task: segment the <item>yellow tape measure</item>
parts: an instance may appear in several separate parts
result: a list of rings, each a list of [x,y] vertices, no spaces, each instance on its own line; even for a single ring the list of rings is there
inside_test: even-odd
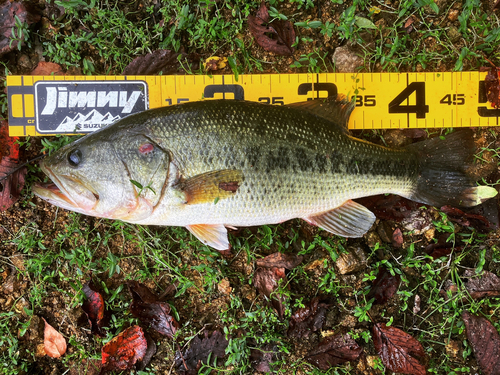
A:
[[[341,93],[356,100],[356,107],[348,125],[352,129],[427,128],[491,126],[499,126],[500,110],[492,108],[487,102],[484,83],[486,72],[448,72],[444,73],[368,73],[288,74],[240,75],[237,80],[233,75],[207,76],[194,75],[176,76],[7,76],[9,108],[9,131],[11,136],[32,136],[62,134],[78,134],[91,132],[130,114],[152,108],[205,99],[240,99],[280,105]]]

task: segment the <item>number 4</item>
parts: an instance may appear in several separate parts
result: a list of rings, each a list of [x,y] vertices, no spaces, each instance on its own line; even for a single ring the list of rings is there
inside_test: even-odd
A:
[[[389,113],[415,113],[417,118],[425,118],[425,114],[429,112],[429,106],[425,102],[425,82],[414,82],[409,85],[395,98],[389,104]],[[401,105],[404,100],[408,99],[414,91],[416,95],[416,105]]]

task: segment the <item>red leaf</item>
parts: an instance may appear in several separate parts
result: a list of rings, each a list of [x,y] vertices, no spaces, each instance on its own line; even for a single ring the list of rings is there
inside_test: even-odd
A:
[[[385,267],[380,269],[376,279],[374,281],[371,289],[367,296],[368,299],[375,298],[374,305],[379,304],[384,304],[396,293],[400,283],[400,276],[398,275],[392,276]]]
[[[310,352],[305,359],[308,362],[325,371],[334,366],[336,366],[346,362],[358,359],[363,349],[347,334],[337,334],[326,338],[319,343],[318,347]]]
[[[48,324],[46,320],[42,318],[45,322],[44,337],[44,345],[45,353],[49,356],[53,358],[58,358],[65,354],[67,347],[65,338],[49,324]]]
[[[200,339],[198,335],[194,337],[189,348],[182,354],[179,350],[175,354],[175,366],[181,375],[196,375],[202,363],[207,365],[209,356],[211,353],[211,361],[210,365],[214,365],[216,361],[215,357],[220,358],[224,357],[226,348],[228,343],[223,334],[215,330],[209,338],[209,332],[205,331],[204,339]]]
[[[248,22],[250,31],[259,45],[266,50],[281,55],[293,55],[294,51],[292,45],[295,41],[295,32],[292,25],[289,21],[278,20],[268,23],[269,18],[266,6],[263,1],[256,16],[248,16]]]
[[[143,360],[147,350],[147,341],[144,335],[142,328],[138,326],[132,326],[114,338],[102,348],[102,362],[103,366],[102,370],[105,372],[112,371],[123,371],[132,368],[136,362]]]
[[[82,306],[83,311],[86,313],[91,329],[92,333],[102,337],[106,335],[102,330],[102,328],[105,324],[105,307],[104,300],[102,296],[92,282],[91,282],[84,285],[82,289],[87,299],[84,302]]]
[[[470,278],[465,286],[467,290],[473,299],[481,299],[479,298],[498,296],[500,295],[500,278],[491,272],[486,271],[485,270],[481,276],[476,275],[475,270],[467,269],[462,277]]]
[[[473,349],[477,361],[482,371],[485,375],[500,375],[500,336],[492,323],[482,316],[475,316],[466,311],[465,310],[462,314],[466,329],[466,335]]]
[[[283,268],[271,267],[273,268],[261,268],[256,269],[253,280],[253,284],[260,293],[271,299],[271,304],[276,310],[281,320],[283,318],[284,310],[283,302],[286,300],[286,296],[279,295],[275,292],[279,289],[279,280],[283,280],[280,285],[286,285],[287,279]]]
[[[270,268],[274,267],[283,268],[290,270],[294,268],[300,264],[303,260],[303,256],[299,256],[292,254],[274,253],[270,255],[256,261],[257,266]]]
[[[156,344],[155,343],[151,336],[146,333],[145,332],[145,337],[147,341],[147,349],[145,354],[142,360],[137,362],[136,367],[138,371],[143,371],[147,366],[150,362],[157,350]]]
[[[24,185],[27,169],[24,167],[18,170],[16,170],[19,166],[18,162],[19,156],[19,146],[16,142],[17,138],[8,136],[8,122],[3,120],[0,124],[0,211],[4,211],[14,204],[19,198]]]
[[[480,68],[480,71],[488,70],[488,73],[484,80],[485,84],[485,88],[487,99],[493,108],[500,108],[500,80],[499,82],[500,69],[492,64],[493,66],[489,68]]]
[[[393,372],[416,375],[426,375],[426,369],[424,365],[420,363],[425,356],[424,350],[420,342],[407,333],[391,326],[387,327],[385,323],[380,324],[375,324],[373,328],[373,338],[375,348],[381,358],[384,365]]]
[[[166,336],[172,339],[178,327],[178,324],[173,317],[169,314],[171,309],[167,303],[159,301],[158,297],[147,288],[146,286],[135,281],[129,281],[128,285],[131,296],[132,294],[133,301],[130,308],[132,315],[140,319],[145,324],[149,325],[161,334]]]
[[[324,323],[328,305],[324,303],[319,303],[319,298],[317,297],[310,302],[309,306],[299,309],[292,316],[289,323],[289,328],[287,334],[288,337],[306,338],[310,333],[321,329]]]

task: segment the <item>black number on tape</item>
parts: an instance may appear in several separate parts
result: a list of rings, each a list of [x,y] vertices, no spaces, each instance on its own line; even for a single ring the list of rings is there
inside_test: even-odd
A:
[[[425,114],[429,112],[429,106],[425,102],[425,82],[414,82],[409,85],[393,100],[389,104],[389,113],[415,113],[417,118],[425,118]],[[408,97],[415,92],[416,98],[416,105],[402,105],[403,101],[410,98]]]

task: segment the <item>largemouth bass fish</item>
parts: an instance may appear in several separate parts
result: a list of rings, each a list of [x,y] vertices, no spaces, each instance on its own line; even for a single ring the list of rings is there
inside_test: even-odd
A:
[[[454,132],[444,140],[438,137],[400,149],[391,149],[351,137],[347,132],[347,122],[354,105],[339,98],[329,98],[283,106],[275,106],[243,101],[223,100],[193,102],[150,110],[124,118],[109,126],[65,146],[42,161],[41,167],[54,183],[35,185],[34,191],[36,195],[59,207],[89,215],[148,225],[183,226],[204,243],[220,250],[230,248],[226,228],[279,223],[294,218],[301,218],[330,232],[345,237],[360,237],[369,230],[375,220],[374,214],[352,199],[384,193],[392,193],[426,204],[435,205],[474,206],[498,194],[494,188],[476,185],[465,173],[466,161],[473,152],[472,131]]]

